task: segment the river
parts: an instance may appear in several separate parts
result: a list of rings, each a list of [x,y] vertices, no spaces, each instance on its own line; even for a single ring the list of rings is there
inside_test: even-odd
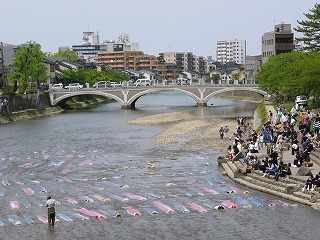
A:
[[[278,198],[236,185],[226,177],[221,175],[221,169],[217,166],[216,159],[220,154],[210,149],[203,149],[199,151],[177,150],[171,146],[157,146],[154,139],[163,129],[165,125],[147,126],[129,124],[128,121],[141,117],[170,112],[188,112],[200,119],[252,116],[257,104],[214,98],[208,102],[208,108],[197,108],[194,101],[185,95],[172,92],[165,92],[141,97],[138,101],[135,110],[121,110],[119,103],[105,104],[91,109],[67,112],[50,116],[0,125],[0,138],[1,142],[0,157],[1,164],[0,177],[0,218],[4,224],[1,228],[0,239],[253,239],[318,239],[320,232],[318,226],[319,212],[309,207],[288,202],[289,207],[276,206],[269,207],[268,202]],[[48,193],[62,204],[56,206],[57,214],[63,213],[74,220],[66,221],[57,216],[61,221],[52,229],[37,219],[39,215],[46,215],[46,208],[42,206]],[[208,201],[219,203],[225,200],[248,202],[248,198],[254,198],[263,202],[263,207],[257,207],[251,203],[252,207],[240,206],[236,209],[228,209],[224,211],[215,211],[203,204]],[[90,217],[86,220],[80,220],[73,214],[82,207],[106,216],[105,220],[98,220]],[[163,213],[157,206],[157,202],[162,202],[176,211],[172,214]],[[242,190],[248,190],[250,194],[228,193],[223,188],[237,187]],[[129,206],[139,210],[142,216],[130,216],[124,208]],[[207,212],[197,212],[188,207],[193,202],[203,207]],[[15,210],[10,207],[10,201],[19,201],[20,208]],[[191,212],[185,213],[179,211],[180,203]],[[133,196],[128,194],[140,195],[142,200],[126,199]],[[35,223],[28,224],[23,218],[31,217]],[[113,217],[111,213],[115,209],[122,217]],[[149,214],[151,208],[159,214]],[[24,191],[29,188],[34,192],[28,193]],[[219,194],[211,193],[214,188]],[[101,197],[110,201],[101,201]],[[70,203],[71,198],[77,202]]]

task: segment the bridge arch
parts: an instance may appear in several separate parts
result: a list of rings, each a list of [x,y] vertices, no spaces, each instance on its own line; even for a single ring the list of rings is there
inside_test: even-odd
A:
[[[196,102],[197,104],[200,100],[199,97],[196,96],[196,95],[189,91],[183,89],[177,88],[156,88],[152,89],[148,89],[144,91],[138,93],[134,95],[128,99],[127,104],[131,106],[131,108],[135,108],[135,104],[139,98],[140,98],[145,95],[152,93],[167,91],[178,91],[184,93],[194,99]]]
[[[268,98],[269,94],[266,92],[258,89],[252,88],[251,89],[249,88],[244,89],[238,88],[223,88],[225,89],[218,90],[211,93],[207,95],[204,99],[205,102],[207,102],[213,97],[222,93],[234,91],[247,91],[257,93],[263,96],[265,99]]]
[[[95,92],[89,91],[82,91],[80,92],[75,92],[73,93],[71,92],[67,94],[65,94],[52,100],[52,105],[55,106],[62,102],[66,101],[66,100],[76,96],[87,95],[95,95],[112,98],[113,99],[117,101],[120,105],[124,105],[125,104],[123,100],[117,96],[106,92],[94,91]]]

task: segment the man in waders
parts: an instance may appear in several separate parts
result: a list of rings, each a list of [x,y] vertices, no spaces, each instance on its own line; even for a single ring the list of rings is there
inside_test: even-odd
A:
[[[50,197],[52,196],[48,196],[47,199],[45,206],[48,208],[48,222],[50,228],[50,226],[54,227],[55,219],[55,200]]]

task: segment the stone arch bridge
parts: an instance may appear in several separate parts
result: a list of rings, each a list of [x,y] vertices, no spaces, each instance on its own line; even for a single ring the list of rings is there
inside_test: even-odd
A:
[[[131,109],[135,108],[135,104],[139,98],[145,95],[162,91],[178,91],[186,94],[193,98],[198,106],[207,106],[208,101],[214,96],[225,92],[240,91],[247,91],[255,93],[262,95],[265,99],[268,98],[268,93],[264,91],[258,89],[258,87],[253,85],[251,86],[246,85],[232,86],[170,86],[164,85],[166,86],[135,87],[127,87],[123,88],[119,87],[115,88],[87,88],[76,90],[65,90],[55,91],[49,90],[50,100],[52,106],[61,105],[65,103],[69,99],[76,96],[87,95],[97,95],[106,97],[111,98],[115,100],[120,104],[123,109]]]

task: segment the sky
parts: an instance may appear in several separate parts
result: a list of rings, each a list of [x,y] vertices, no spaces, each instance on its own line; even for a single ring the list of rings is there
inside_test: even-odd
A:
[[[32,40],[42,45],[42,51],[56,53],[60,46],[69,46],[82,44],[82,34],[87,31],[98,32],[101,42],[107,40],[117,40],[120,34],[127,34],[132,42],[139,43],[140,50],[147,54],[158,56],[162,52],[191,52],[198,56],[212,56],[216,59],[216,42],[223,40],[246,40],[247,48],[247,55],[261,55],[261,37],[266,32],[273,31],[275,24],[285,23],[292,24],[292,28],[298,25],[297,21],[306,20],[304,13],[309,13],[317,2],[316,0],[187,0],[124,0],[118,1],[96,0],[1,0],[1,18],[0,41],[11,44],[21,44]],[[301,36],[298,32],[294,36]]]

